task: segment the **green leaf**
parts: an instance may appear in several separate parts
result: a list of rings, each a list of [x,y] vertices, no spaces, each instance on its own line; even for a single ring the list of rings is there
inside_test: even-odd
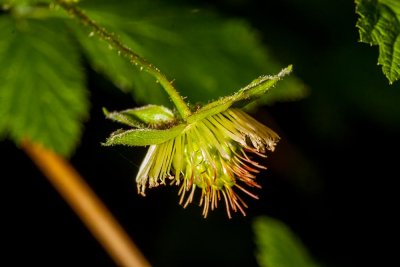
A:
[[[125,92],[131,92],[136,101],[142,103],[149,103],[170,106],[171,104],[167,95],[162,88],[162,87],[157,84],[155,78],[146,73],[141,71],[133,66],[130,62],[120,55],[114,50],[110,49],[110,47],[105,41],[101,40],[94,36],[79,24],[74,21],[71,25],[73,25],[74,32],[86,56],[95,70],[104,74],[119,88]],[[130,47],[134,47],[131,39],[126,37],[123,32],[113,31],[119,33],[122,41]]]
[[[120,39],[136,52],[153,63],[174,80],[174,84],[186,99],[194,104],[200,103],[206,103],[210,100],[229,95],[255,77],[268,73],[275,73],[283,67],[267,53],[264,46],[257,40],[255,32],[248,24],[241,20],[222,18],[211,12],[187,7],[181,3],[175,4],[156,1],[120,1],[118,5],[106,0],[89,1],[81,2],[81,7],[96,21],[118,35]],[[108,44],[91,35],[89,30],[84,31],[78,26],[71,24],[73,29],[89,60],[95,69],[105,74],[119,87],[127,91],[132,91],[135,98],[138,102],[160,104],[167,106],[171,106],[169,99],[152,77],[146,73],[131,67],[127,61],[115,51],[109,49]],[[269,104],[276,101],[296,99],[305,96],[305,86],[297,79],[291,77],[285,86],[275,88],[276,93],[265,96],[263,103]]]
[[[400,2],[397,0],[356,0],[357,7],[355,12],[360,16],[357,22],[357,26],[359,29],[360,41],[366,43],[379,46],[379,51],[378,64],[382,65],[383,72],[391,84],[400,78]]]
[[[25,6],[39,4],[45,4],[51,2],[55,0],[0,0],[0,6],[10,7],[19,6]]]
[[[164,142],[177,136],[185,129],[186,125],[185,124],[181,124],[171,128],[163,130],[153,129],[133,129],[124,131],[120,130],[113,133],[106,141],[103,145],[107,146],[116,145],[121,144],[119,145],[136,146],[143,146],[163,143]]]
[[[63,155],[69,155],[73,150],[79,140],[82,128],[81,121],[87,116],[88,106],[88,96],[84,86],[84,76],[80,66],[78,51],[70,39],[65,26],[61,20],[53,19],[47,21],[35,20],[14,19],[3,14],[0,18],[0,31],[1,35],[0,42],[0,135],[7,135],[18,143],[27,138],[43,145]]]
[[[257,252],[256,254],[258,262],[261,267],[317,267],[318,265],[311,259],[302,243],[292,232],[288,227],[278,220],[266,217],[258,217],[253,223],[253,227],[255,234],[255,239],[257,246]]]
[[[262,76],[254,80],[249,84],[232,95],[230,96],[224,97],[216,101],[210,103],[204,106],[187,118],[187,122],[194,122],[202,119],[206,117],[211,116],[224,111],[234,105],[241,107],[246,105],[252,102],[257,99],[261,98],[266,92],[285,76],[291,73],[292,69],[291,65],[281,70],[276,76]]]
[[[139,128],[143,128],[149,126],[153,126],[158,128],[164,125],[171,124],[175,121],[175,117],[173,112],[167,108],[163,106],[152,105],[148,105],[142,107],[130,109],[118,112],[109,112],[104,108],[103,110],[107,118],[121,123],[129,126]]]

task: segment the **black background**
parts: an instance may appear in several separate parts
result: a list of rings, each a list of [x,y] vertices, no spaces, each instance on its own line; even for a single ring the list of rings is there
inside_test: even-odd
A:
[[[259,193],[260,201],[248,200],[248,216],[244,218],[238,214],[231,220],[227,219],[223,209],[210,213],[206,220],[201,217],[201,210],[195,204],[185,209],[178,205],[177,188],[159,188],[149,191],[146,198],[137,195],[134,178],[146,148],[133,149],[100,147],[101,143],[116,126],[104,120],[100,108],[123,109],[134,105],[130,98],[114,89],[111,84],[99,75],[87,68],[91,93],[91,118],[86,122],[83,139],[71,161],[119,220],[149,260],[155,266],[256,266],[251,220],[256,216],[267,215],[282,220],[296,232],[321,266],[387,266],[394,249],[389,242],[395,240],[393,214],[398,213],[395,181],[398,177],[400,118],[400,91],[398,83],[390,86],[377,65],[378,48],[359,43],[354,3],[350,1],[294,1],[246,1],[227,1],[191,1],[194,5],[213,9],[225,16],[246,18],[259,32],[262,40],[277,58],[285,64],[294,63],[296,73],[310,88],[309,98],[296,102],[279,103],[261,109],[252,115],[278,132],[282,138],[277,150],[267,161],[269,169],[258,177],[263,188]],[[8,140],[0,143],[1,158],[2,208],[1,266],[114,266],[111,260],[26,155]]]

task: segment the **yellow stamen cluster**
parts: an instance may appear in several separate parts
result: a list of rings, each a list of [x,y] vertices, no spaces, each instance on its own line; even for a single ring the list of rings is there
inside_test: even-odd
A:
[[[254,198],[258,197],[241,186],[242,183],[250,187],[260,187],[255,180],[255,174],[265,167],[250,159],[246,153],[249,152],[264,157],[267,150],[273,151],[279,137],[270,129],[260,123],[239,109],[233,108],[188,125],[180,135],[161,144],[151,145],[136,178],[139,193],[144,194],[147,186],[154,187],[166,183],[166,179],[171,180],[171,184],[180,185],[180,204],[185,207],[193,201],[195,188],[201,189],[200,206],[203,206],[203,217],[207,216],[209,210],[217,207],[218,202],[223,198],[226,205],[227,215],[231,217],[230,210],[239,211],[245,216],[243,208],[248,206],[233,190],[234,186]]]

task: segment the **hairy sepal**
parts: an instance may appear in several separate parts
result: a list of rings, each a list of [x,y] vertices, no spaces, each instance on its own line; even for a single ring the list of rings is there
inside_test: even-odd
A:
[[[262,76],[254,80],[249,84],[232,95],[230,96],[224,97],[216,101],[210,103],[204,106],[187,118],[187,122],[190,123],[198,121],[210,116],[217,114],[224,111],[233,106],[236,107],[242,107],[256,100],[262,96],[279,81],[285,76],[291,73],[292,69],[292,65],[290,65],[283,69],[276,75],[270,76],[271,75]]]
[[[134,129],[123,131],[120,130],[113,133],[106,141],[103,145],[108,146],[116,145],[137,146],[144,146],[162,143],[177,136],[183,132],[186,126],[185,124],[181,124],[164,130],[147,128],[143,129]]]
[[[125,110],[117,112],[116,111],[110,112],[107,109],[103,108],[103,111],[107,119],[109,119],[131,127],[138,128],[142,128],[151,127],[155,128],[173,124],[176,119],[173,112],[169,109],[163,106],[155,105],[147,105],[142,107],[130,109]]]

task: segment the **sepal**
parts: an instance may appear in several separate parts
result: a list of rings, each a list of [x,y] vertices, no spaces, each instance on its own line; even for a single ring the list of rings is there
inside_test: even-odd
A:
[[[180,124],[170,128],[162,130],[156,129],[152,129],[148,128],[144,129],[119,130],[111,134],[111,135],[106,141],[103,145],[108,146],[116,145],[139,146],[144,146],[162,143],[177,136],[182,133],[186,126],[186,124]]]
[[[291,73],[292,69],[292,65],[289,66],[281,70],[277,75],[271,76],[270,75],[262,76],[254,80],[249,84],[232,95],[221,98],[204,106],[187,118],[187,122],[192,123],[201,120],[205,118],[222,112],[233,106],[236,107],[242,107],[258,99],[277,83],[280,80],[285,76]]]
[[[124,110],[119,112],[110,112],[105,108],[102,109],[107,119],[109,119],[126,125],[131,127],[138,128],[162,128],[163,126],[172,125],[176,120],[173,112],[169,109],[163,106],[153,105],[147,105],[142,107]]]

